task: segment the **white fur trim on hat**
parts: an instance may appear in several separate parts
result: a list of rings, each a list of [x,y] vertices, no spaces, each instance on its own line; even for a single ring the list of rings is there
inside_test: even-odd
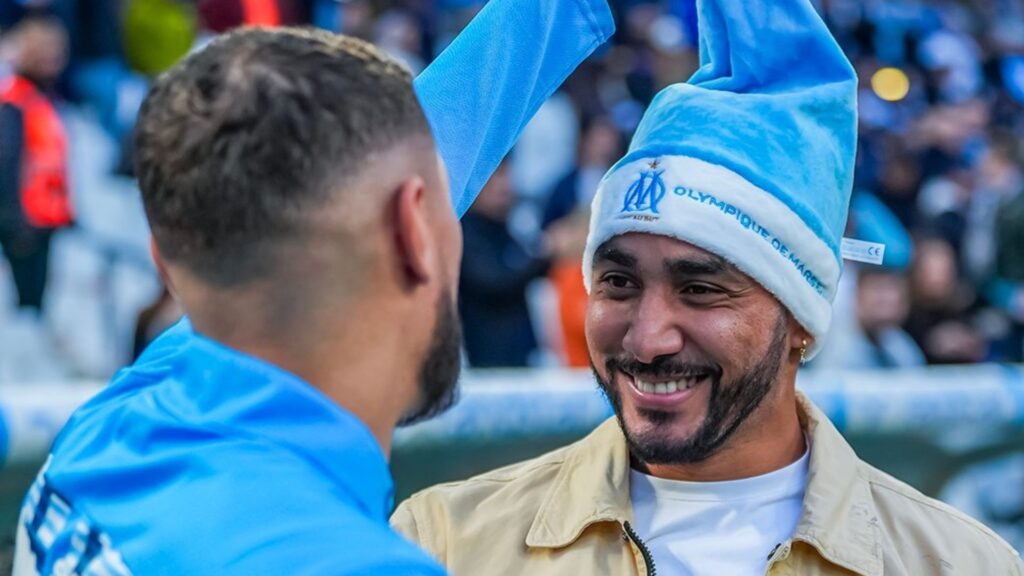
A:
[[[668,236],[687,242],[724,258],[758,282],[777,298],[812,335],[815,341],[806,356],[813,357],[824,338],[831,320],[831,307],[840,274],[839,261],[827,244],[812,231],[797,214],[772,194],[759,188],[729,169],[684,155],[641,159],[619,167],[604,178],[593,201],[590,227],[583,263],[583,270],[587,291],[591,289],[594,252],[606,241],[621,234],[637,232]]]

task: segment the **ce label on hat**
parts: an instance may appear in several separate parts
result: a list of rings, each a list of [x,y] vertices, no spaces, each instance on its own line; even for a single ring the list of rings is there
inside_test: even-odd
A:
[[[854,261],[879,265],[883,263],[885,248],[884,244],[863,241],[847,238],[842,238],[841,245],[841,254],[844,259]]]
[[[865,262],[871,264],[881,264],[886,255],[886,245],[875,242],[865,242],[862,240],[855,240],[851,238],[844,238],[840,246],[840,251],[847,260],[852,260],[858,262]]]

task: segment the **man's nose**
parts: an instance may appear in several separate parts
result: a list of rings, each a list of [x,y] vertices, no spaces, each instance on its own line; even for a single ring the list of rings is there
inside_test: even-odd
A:
[[[682,351],[685,344],[682,329],[675,320],[677,312],[665,296],[659,294],[649,293],[644,295],[635,311],[623,341],[623,349],[638,361],[651,364],[657,357],[674,355]]]

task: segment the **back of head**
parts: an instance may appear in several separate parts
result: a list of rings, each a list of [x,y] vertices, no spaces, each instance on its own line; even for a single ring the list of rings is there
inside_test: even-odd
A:
[[[340,251],[359,240],[361,227],[369,217],[359,211],[362,200],[355,188],[370,159],[413,137],[429,137],[429,128],[412,88],[410,73],[364,41],[313,30],[249,28],[220,37],[158,79],[142,107],[136,129],[136,159],[140,188],[154,239],[163,260],[212,286],[230,287],[275,277],[280,266],[297,253],[283,253],[281,246],[300,246],[315,234],[328,206],[335,217],[330,226]]]

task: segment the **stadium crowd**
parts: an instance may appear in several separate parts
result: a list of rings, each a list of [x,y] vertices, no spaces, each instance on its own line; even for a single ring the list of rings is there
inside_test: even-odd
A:
[[[1024,360],[1024,5],[1015,0],[819,0],[818,7],[856,67],[861,80],[858,164],[848,237],[886,244],[885,260],[881,266],[847,263],[831,335],[812,368],[858,368]],[[582,326],[585,303],[580,260],[587,229],[587,211],[599,180],[622,153],[645,108],[660,88],[688,77],[697,65],[696,18],[693,0],[613,0],[620,29],[609,45],[581,66],[560,92],[547,102],[463,222],[465,245],[460,297],[469,365],[483,367],[589,363]],[[418,71],[444,48],[482,4],[471,0],[1,0],[0,5],[0,79],[26,75],[59,111],[76,110],[120,147],[115,161],[98,169],[130,177],[132,168],[131,130],[149,80],[214,35],[239,25],[311,24],[371,40]],[[73,226],[70,217],[49,222],[2,218],[0,224],[10,269],[25,265],[15,252],[29,239],[45,265],[50,229]],[[176,317],[173,301],[157,287],[153,305],[140,313],[134,351]],[[22,308],[45,310],[45,300],[32,296],[46,280],[20,272],[16,283]],[[17,142],[22,123],[0,122],[0,142]],[[84,211],[87,199],[74,179],[69,184],[71,203]],[[6,203],[27,183],[0,184]],[[46,114],[46,106],[19,110],[21,115]],[[129,360],[129,343],[114,342],[124,348],[122,362]],[[18,108],[18,102],[5,96],[4,108]],[[72,136],[69,147],[90,146]]]

